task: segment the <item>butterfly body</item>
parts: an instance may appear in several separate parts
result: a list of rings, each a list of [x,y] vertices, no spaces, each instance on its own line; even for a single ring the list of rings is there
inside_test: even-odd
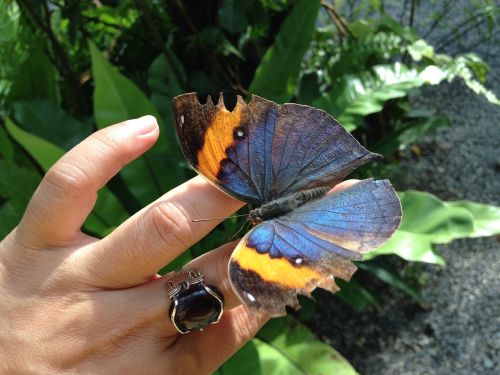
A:
[[[285,306],[298,307],[297,294],[309,295],[317,286],[336,292],[335,278],[349,279],[356,268],[351,260],[360,260],[363,253],[377,247],[386,242],[398,227],[401,219],[401,208],[399,200],[388,180],[364,180],[340,191],[326,193],[357,167],[381,157],[362,147],[335,119],[321,110],[297,104],[280,105],[254,95],[247,105],[240,96],[232,112],[225,109],[222,94],[216,106],[209,97],[206,104],[200,104],[195,92],[174,98],[174,114],[180,143],[187,160],[197,171],[220,189],[233,197],[259,206],[250,212],[249,219],[255,225],[238,244],[232,255],[229,265],[229,277],[233,289],[242,301],[252,309],[265,311],[273,317],[286,314]]]
[[[284,215],[291,212],[309,201],[316,199],[325,195],[329,189],[328,187],[319,187],[302,191],[296,192],[287,196],[275,199],[249,212],[249,219],[254,225],[270,219]]]

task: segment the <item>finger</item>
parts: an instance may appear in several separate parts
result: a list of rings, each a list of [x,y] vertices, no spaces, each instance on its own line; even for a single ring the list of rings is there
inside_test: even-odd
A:
[[[145,116],[138,119],[126,121],[120,124],[107,127],[95,133],[90,136],[67,153],[50,168],[35,193],[19,226],[19,230],[22,234],[21,238],[31,247],[54,246],[60,246],[75,239],[80,233],[80,228],[96,202],[98,190],[102,188],[123,166],[139,156],[153,145],[159,134],[158,126],[154,117],[150,116]]]
[[[173,363],[180,367],[171,369],[171,373],[182,373],[189,374],[193,373],[208,374],[212,373],[249,340],[255,336],[255,335],[268,319],[268,317],[262,313],[255,313],[251,311],[244,305],[240,305],[224,314],[220,322],[216,324],[208,326],[202,331],[195,331],[180,337],[173,348],[173,358],[177,358],[177,361]]]
[[[352,179],[341,182],[330,190],[331,193],[339,192],[359,182],[360,180],[355,179]]]
[[[155,321],[156,333],[162,337],[167,338],[172,336],[176,336],[178,332],[170,321],[168,312],[170,307],[171,302],[168,297],[169,287],[169,281],[174,274],[171,273],[143,285],[118,291],[122,296],[123,301],[113,303],[119,311],[127,311],[127,315],[132,317],[130,313],[134,312],[133,325],[142,325]],[[240,301],[233,292],[229,282],[227,270],[229,259],[236,244],[233,242],[222,246],[199,257],[187,264],[184,269],[194,268],[201,272],[204,276],[205,285],[216,287],[222,294],[224,298],[224,310],[230,310],[241,304]]]
[[[141,284],[148,281],[157,271],[202,238],[222,221],[220,220],[193,222],[192,219],[222,218],[231,214],[244,204],[223,193],[201,177],[196,177],[174,189],[133,216],[120,226],[112,233],[86,252],[82,252],[81,264],[85,264],[88,269],[92,270],[92,279],[98,286],[110,288],[122,288]]]

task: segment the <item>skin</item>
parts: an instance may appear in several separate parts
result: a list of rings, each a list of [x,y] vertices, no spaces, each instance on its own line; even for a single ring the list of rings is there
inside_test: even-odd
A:
[[[0,244],[0,374],[65,374],[80,373],[103,374],[210,374],[252,337],[267,320],[265,315],[252,312],[242,305],[231,290],[227,276],[227,265],[235,243],[226,244],[192,261],[188,266],[197,268],[203,273],[207,284],[216,286],[223,292],[226,301],[225,312],[219,323],[185,335],[179,335],[168,318],[169,301],[167,296],[169,275],[159,276],[157,271],[211,231],[220,221],[191,222],[197,218],[229,216],[244,204],[224,194],[200,177],[196,177],[172,190],[134,215],[102,240],[81,233],[81,226],[95,204],[98,190],[127,164],[148,150],[158,138],[159,130],[155,117],[146,116],[102,129],[95,133],[67,153],[49,170],[34,194],[20,223]],[[334,189],[340,189],[355,182],[347,181]]]

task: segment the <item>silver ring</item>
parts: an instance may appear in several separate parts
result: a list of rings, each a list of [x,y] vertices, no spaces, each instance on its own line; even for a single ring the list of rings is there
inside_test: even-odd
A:
[[[204,277],[202,273],[195,269],[177,271],[174,275],[168,282],[169,288],[169,298],[172,302],[169,309],[170,320],[179,333],[184,334],[196,329],[201,330],[208,325],[217,323],[222,316],[224,305],[224,298],[222,293],[214,286],[209,286],[204,283]]]

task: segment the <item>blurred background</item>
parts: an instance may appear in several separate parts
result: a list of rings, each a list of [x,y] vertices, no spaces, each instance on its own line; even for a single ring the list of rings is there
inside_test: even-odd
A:
[[[316,106],[330,113],[368,149],[383,155],[385,159],[356,171],[352,178],[390,178],[400,195],[405,215],[400,229],[386,245],[368,255],[351,282],[341,284],[343,290],[335,295],[319,290],[314,293],[316,301],[301,299],[302,309],[269,323],[253,340],[216,372],[222,374],[500,374],[500,267],[498,235],[500,231],[500,154],[499,121],[500,39],[498,3],[492,0],[398,0],[253,0],[90,0],[0,0],[0,239],[18,223],[30,197],[46,170],[66,151],[97,129],[146,114],[155,114],[161,128],[161,138],[148,154],[129,165],[100,192],[98,201],[83,230],[101,238],[149,202],[194,175],[185,162],[175,137],[172,116],[172,97],[196,90],[202,101],[223,91],[229,109],[239,94],[248,101],[252,93],[280,103],[293,102]],[[164,270],[172,269],[227,241],[239,230],[242,220],[230,218]]]

